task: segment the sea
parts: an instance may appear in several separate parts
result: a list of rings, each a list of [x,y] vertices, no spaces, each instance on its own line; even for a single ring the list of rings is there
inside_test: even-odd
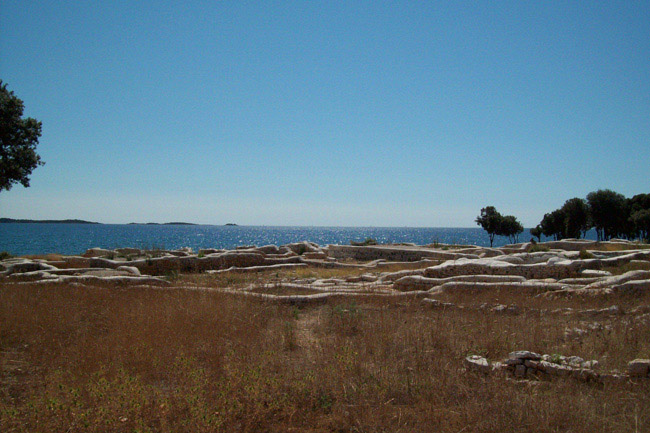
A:
[[[329,244],[348,244],[352,241],[359,242],[369,238],[375,239],[378,243],[414,243],[420,245],[436,243],[489,246],[489,238],[486,232],[480,228],[421,228],[399,227],[328,227],[252,226],[190,225],[145,225],[26,223],[0,223],[0,251],[5,251],[13,255],[34,255],[54,253],[69,255],[81,254],[90,248],[97,247],[109,249],[128,247],[147,249],[174,249],[189,247],[196,251],[203,248],[233,249],[239,246],[252,245],[260,246],[271,244],[280,245],[307,240],[323,246]],[[494,247],[511,243],[506,237],[496,237]],[[527,228],[519,237],[520,242],[530,241],[531,235]],[[593,230],[587,233],[587,239],[595,239],[596,234]]]

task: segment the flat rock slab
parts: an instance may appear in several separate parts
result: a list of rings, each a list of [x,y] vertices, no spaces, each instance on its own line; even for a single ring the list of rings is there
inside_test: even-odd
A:
[[[650,375],[650,359],[636,359],[629,362],[628,365],[628,375],[635,377],[645,377]]]
[[[426,258],[446,260],[462,258],[478,258],[479,255],[458,253],[437,250],[429,248],[405,246],[368,246],[328,245],[328,256],[340,259],[353,259],[363,261],[382,259],[389,261],[399,261],[408,262],[419,261]]]

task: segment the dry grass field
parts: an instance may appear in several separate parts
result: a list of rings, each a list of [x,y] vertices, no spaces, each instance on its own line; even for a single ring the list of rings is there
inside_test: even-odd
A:
[[[567,380],[524,381],[466,371],[462,361],[468,354],[478,354],[498,361],[517,349],[598,359],[603,370],[624,369],[629,360],[650,355],[650,323],[627,316],[599,317],[540,313],[539,308],[601,308],[616,304],[624,310],[650,303],[649,296],[551,300],[503,289],[484,292],[466,291],[440,295],[440,299],[466,308],[436,308],[416,298],[348,297],[302,308],[206,290],[85,288],[63,285],[0,286],[0,431],[8,432],[428,432],[650,432],[650,384],[645,381],[600,385]],[[181,285],[241,286],[282,277],[276,273],[232,276],[180,275],[173,280]],[[517,305],[520,313],[512,315],[480,308],[481,303]],[[585,321],[601,326],[577,338],[565,336],[566,328],[585,327]],[[299,276],[336,276],[338,270],[299,270]]]

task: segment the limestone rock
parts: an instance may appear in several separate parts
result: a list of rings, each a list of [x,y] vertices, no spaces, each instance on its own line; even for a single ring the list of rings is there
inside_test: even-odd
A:
[[[527,368],[525,365],[521,364],[517,365],[515,367],[514,373],[515,377],[518,377],[522,378],[526,376],[526,372]]]
[[[5,275],[10,275],[16,273],[21,273],[39,271],[47,271],[57,269],[53,266],[39,261],[34,261],[27,259],[19,259],[12,261],[6,261],[2,264],[6,267]]]
[[[113,251],[105,249],[99,248],[89,248],[83,255],[83,257],[89,257],[87,258],[96,257],[105,257],[111,254],[113,254]]]
[[[586,269],[580,272],[580,274],[584,277],[588,278],[599,277],[607,277],[612,276],[611,272],[606,271],[602,270]]]
[[[636,359],[629,362],[628,365],[628,374],[632,377],[647,377],[650,373],[650,359]]]
[[[486,358],[477,355],[473,355],[465,358],[465,363],[468,368],[486,374],[490,372],[491,368],[489,363]]]
[[[135,267],[131,266],[120,266],[116,268],[118,269],[116,270],[121,271],[127,272],[131,274],[136,276],[140,276],[141,274],[139,269]]]
[[[532,360],[539,360],[543,357],[541,355],[534,352],[522,350],[520,351],[516,351],[509,353],[508,359]]]

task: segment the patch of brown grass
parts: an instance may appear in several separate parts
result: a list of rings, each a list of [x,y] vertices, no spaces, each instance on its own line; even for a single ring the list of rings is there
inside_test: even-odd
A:
[[[618,266],[611,266],[603,267],[603,270],[607,271],[615,275],[620,275],[627,272],[637,270],[648,270],[649,268],[648,264],[650,264],[646,261],[637,261],[633,263],[629,262]]]
[[[604,251],[622,251],[631,250],[646,249],[650,249],[650,244],[647,244],[639,242],[634,242],[631,244],[623,243],[599,242],[593,247],[588,248],[591,250]]]
[[[578,319],[560,316],[506,315],[474,310],[441,310],[422,305],[418,300],[350,298],[301,309],[208,291],[128,289],[86,289],[71,287],[28,286],[0,288],[0,425],[3,431],[122,431],[127,432],[302,431],[320,432],[335,431],[379,432],[384,431],[531,431],[536,432],[647,431],[650,427],[650,384],[595,386],[572,381],[518,382],[495,376],[480,376],[462,369],[462,357],[475,353],[499,360],[514,348],[595,358],[610,367],[622,368],[627,360],[650,355],[650,324],[619,324],[608,333],[567,341],[562,332]]]
[[[37,255],[29,255],[19,256],[25,258],[34,260],[37,259],[45,260],[50,261],[61,261],[63,257],[63,255],[59,254],[51,253],[53,254]]]

